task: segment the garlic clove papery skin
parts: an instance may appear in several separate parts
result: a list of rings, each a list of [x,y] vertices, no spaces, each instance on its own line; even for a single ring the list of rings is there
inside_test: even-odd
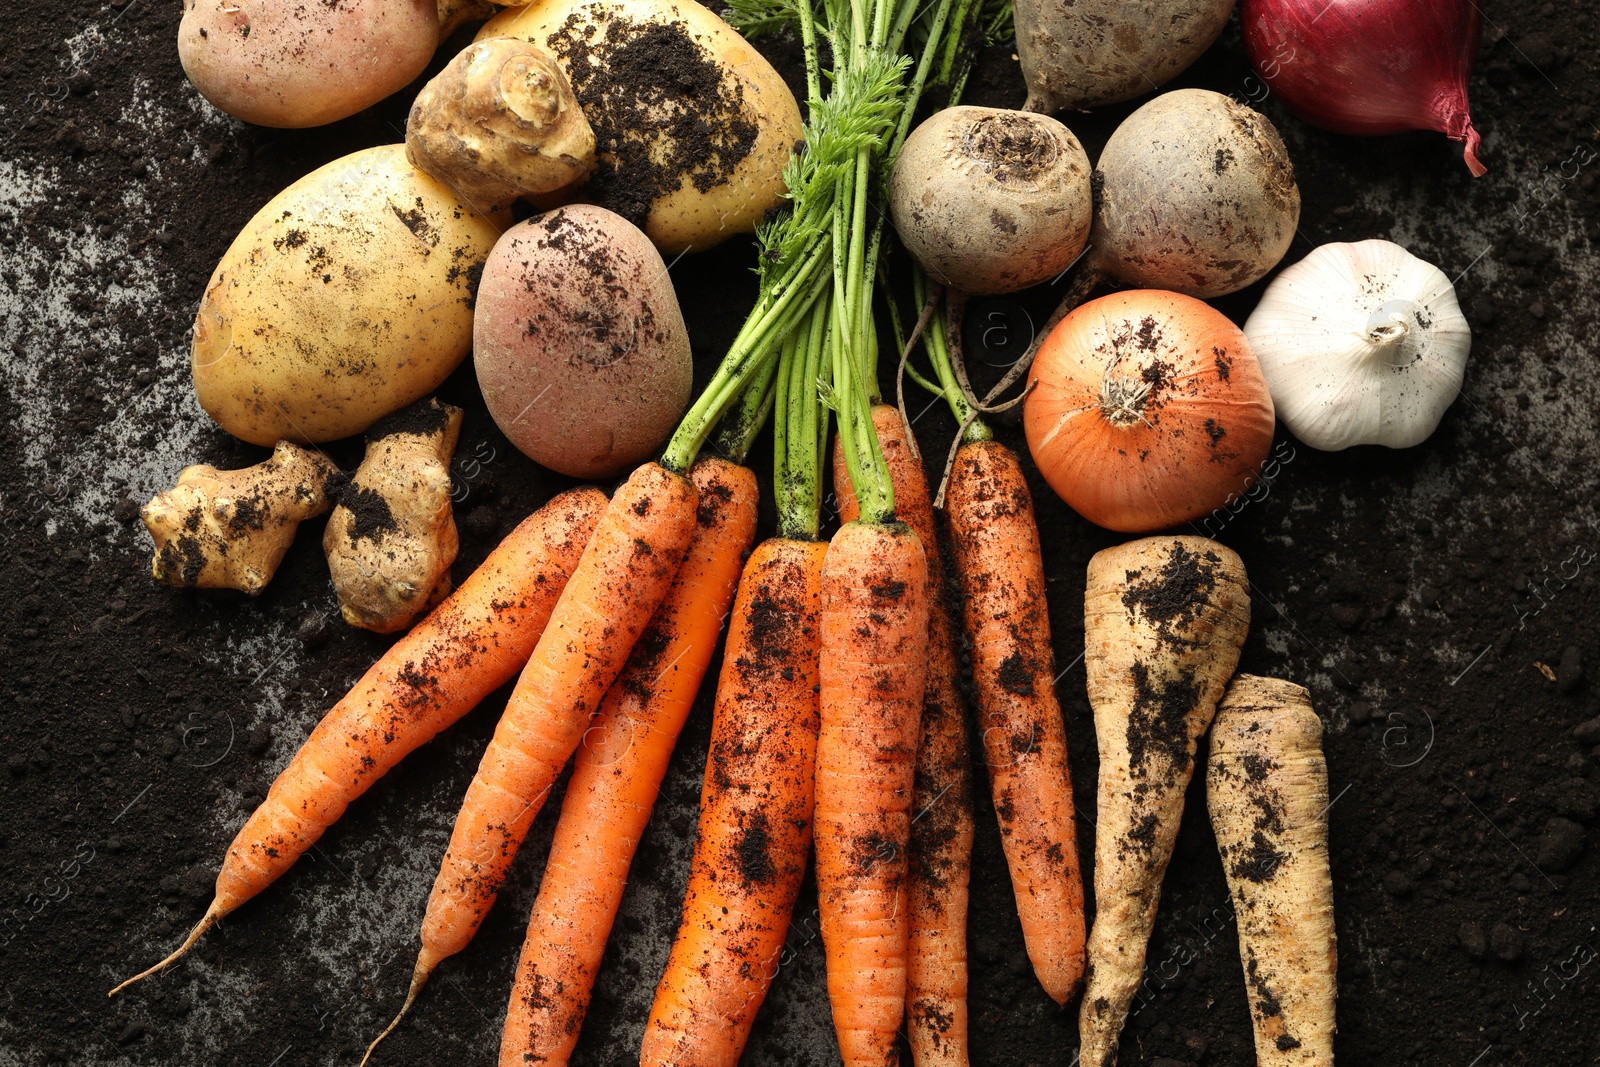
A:
[[[1297,438],[1316,449],[1335,451],[1364,443],[1404,449],[1430,437],[1460,391],[1472,336],[1449,278],[1441,270],[1386,239],[1323,245],[1273,279],[1244,328],[1268,384],[1279,417]]]

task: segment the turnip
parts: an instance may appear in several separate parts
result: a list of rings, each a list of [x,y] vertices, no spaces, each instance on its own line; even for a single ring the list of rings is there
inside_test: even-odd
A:
[[[896,162],[890,182],[890,215],[908,251],[934,280],[974,294],[1010,293],[1045,281],[1061,273],[1079,256],[1089,235],[1092,208],[1089,159],[1074,135],[1061,123],[1047,116],[963,105],[937,112],[910,135]]]
[[[1234,6],[1234,0],[1015,0],[1016,48],[1028,90],[1026,110],[1050,113],[1065,109],[1086,109],[1126,100],[1157,88],[1193,64],[1218,37]]]
[[[1265,116],[1220,94],[1199,88],[1164,93],[1135,111],[1114,131],[1096,166],[1097,201],[1088,267],[1132,286],[1167,289],[1206,299],[1235,292],[1264,277],[1286,254],[1299,222],[1300,196],[1291,161],[1277,130]]]

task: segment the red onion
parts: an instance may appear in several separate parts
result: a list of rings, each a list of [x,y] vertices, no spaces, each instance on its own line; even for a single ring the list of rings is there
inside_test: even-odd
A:
[[[1241,14],[1246,49],[1258,74],[1290,110],[1313,125],[1340,133],[1378,135],[1421,129],[1434,129],[1465,143],[1465,161],[1475,177],[1487,172],[1477,157],[1480,140],[1469,115],[1467,80],[1481,40],[1481,16],[1474,0],[1243,0]]]

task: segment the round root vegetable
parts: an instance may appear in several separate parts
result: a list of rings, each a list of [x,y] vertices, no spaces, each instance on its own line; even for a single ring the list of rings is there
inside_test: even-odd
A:
[[[208,101],[233,117],[263,126],[297,128],[321,125],[355,114],[407,86],[427,65],[439,42],[440,10],[435,0],[342,0],[336,3],[306,3],[287,0],[187,0],[178,36],[179,57],[188,78]]]
[[[383,634],[407,629],[418,616],[451,592],[450,569],[460,547],[453,517],[450,463],[459,437],[462,409],[432,399],[385,418],[369,432],[364,460],[342,493],[324,532],[323,543],[342,616],[348,624]]]
[[[270,460],[242,470],[220,471],[206,464],[184,468],[174,489],[157,494],[140,512],[156,546],[151,573],[156,580],[175,586],[237,589],[256,596],[265,588],[292,542],[300,521],[326,513],[341,473],[326,456],[285,441],[278,444]]]
[[[1089,563],[1085,605],[1085,665],[1099,751],[1098,813],[1094,881],[1097,913],[1088,940],[1088,980],[1079,1013],[1081,1063],[1089,1067],[1115,1065],[1118,1039],[1141,979],[1164,876],[1182,816],[1185,791],[1193,772],[1197,740],[1210,724],[1246,637],[1250,614],[1249,584],[1240,558],[1225,546],[1201,537],[1159,537],[1139,540],[1097,553]]]
[[[785,198],[784,168],[803,135],[799,109],[792,93],[773,67],[732,28],[694,0],[545,0],[503,12],[484,27],[477,39],[513,35],[550,52],[565,71],[599,144],[599,166],[587,185],[572,194],[617,212],[642,229],[667,253],[702,250],[735,235],[754,232],[755,224]]]
[[[908,251],[934,280],[974,294],[1011,293],[1054,278],[1073,263],[1088,239],[1092,215],[1089,160],[1075,136],[1064,125],[1046,116],[1000,109],[960,106],[936,112],[909,136],[895,164],[890,183],[890,216]]]
[[[525,221],[505,233],[488,259],[478,293],[473,337],[477,376],[492,418],[516,447],[547,468],[576,477],[605,477],[655,453],[671,433],[690,400],[692,365],[688,335],[665,263],[646,235],[619,216],[595,206],[573,205]]]
[[[484,213],[508,208],[519,196],[546,193],[583,180],[594,167],[594,136],[561,70],[547,54],[525,41],[503,37],[477,42],[462,52],[421,90],[410,112],[406,134],[407,159],[452,189],[461,200]]]
[[[1265,116],[1218,93],[1196,88],[1165,93],[1136,110],[1115,130],[1096,164],[1095,179],[1099,194],[1091,240],[1090,268],[1134,286],[1168,289],[1205,299],[1235,292],[1262,278],[1286,254],[1297,227],[1301,200],[1289,156],[1277,131]]]
[[[1026,110],[1044,112],[1089,108],[1130,99],[1160,86],[1193,64],[1219,36],[1234,6],[1234,0],[1017,0],[1015,7],[1016,46],[1028,92]]]
[[[1091,522],[1123,532],[1146,532],[1197,519],[1248,490],[1268,455],[1274,435],[1274,404],[1259,366],[1241,330],[1219,312],[1193,298],[1154,289],[1111,294],[1079,307],[1044,339],[1030,372],[1031,389],[1023,407],[1028,446],[1043,476],[1060,497]]]
[[[1321,747],[1322,725],[1304,688],[1282,680],[1240,674],[1230,685],[1213,723],[1207,776],[1208,805],[1238,921],[1239,942],[1254,1030],[1257,1063],[1263,1067],[1332,1067],[1337,959],[1326,816],[1329,799],[1326,764]]]
[[[362,432],[382,417],[432,393],[471,350],[475,279],[502,227],[459,203],[449,190],[408,163],[399,144],[356,151],[311,173],[269,201],[241,231],[220,261],[202,297],[193,328],[192,371],[198,402],[225,430],[249,442],[268,446],[283,438],[301,442],[325,442]]]

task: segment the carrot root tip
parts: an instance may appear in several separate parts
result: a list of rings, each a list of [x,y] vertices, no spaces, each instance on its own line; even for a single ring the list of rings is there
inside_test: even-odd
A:
[[[206,913],[191,931],[182,944],[168,956],[153,966],[120,983],[108,992],[108,997],[113,997],[129,986],[162,971],[186,954],[202,935],[213,926],[225,913],[215,898]]]
[[[407,1015],[431,975],[434,964],[429,962],[425,948],[414,968],[411,984],[406,998],[396,1017],[390,1023],[369,1045],[358,1067],[365,1067],[379,1044],[395,1030]]]

